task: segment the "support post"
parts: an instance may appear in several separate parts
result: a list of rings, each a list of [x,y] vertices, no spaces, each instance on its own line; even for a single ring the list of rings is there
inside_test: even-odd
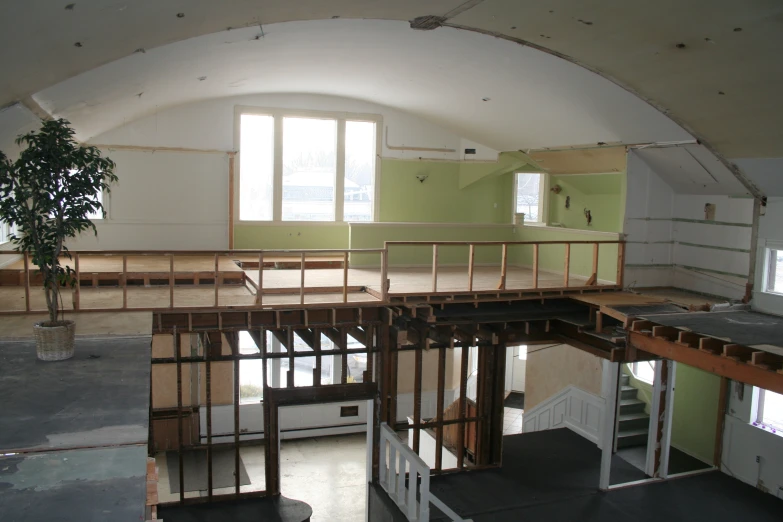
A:
[[[175,326],[173,332],[173,341],[176,360],[177,394],[177,408],[178,430],[178,470],[180,487],[179,498],[181,504],[184,500],[185,486],[184,479],[183,432],[182,375],[181,349],[180,344],[180,337]]]
[[[501,272],[500,290],[506,290],[507,278],[508,254],[508,244],[504,243],[502,246]]]
[[[302,251],[300,259],[300,304],[303,305],[305,298],[305,266],[306,260],[304,251],[303,253]]]
[[[211,503],[213,494],[213,466],[212,443],[212,414],[211,383],[211,346],[205,350],[205,377],[206,399],[206,419],[207,441],[207,474],[208,498]]]
[[[617,268],[616,285],[622,288],[624,285],[624,269],[625,249],[626,245],[625,242],[620,242],[618,245],[618,261]]]
[[[538,281],[539,282],[538,276],[539,268],[539,249],[540,245],[537,243],[533,245],[533,288],[536,289],[539,287]]]
[[[342,290],[343,298],[343,302],[346,303],[348,302],[348,253],[347,251],[343,253],[343,286]]]
[[[384,303],[388,302],[389,298],[388,296],[389,292],[388,269],[388,247],[385,246],[384,250],[381,253],[381,301]]]
[[[432,270],[432,292],[437,292],[438,263],[438,245],[434,243],[433,247]]]
[[[24,272],[25,282],[24,286],[25,296],[25,309],[27,312],[31,311],[30,292],[29,257],[28,252],[24,252]]]
[[[73,299],[74,310],[80,310],[80,274],[79,253],[74,254],[74,258],[76,277],[76,283],[74,293],[74,301]]]
[[[446,359],[446,355],[447,349],[442,346],[439,350],[437,382],[437,393],[436,416],[437,423],[443,422],[444,410],[445,381]],[[437,427],[436,437],[435,470],[440,472],[442,469],[443,435],[444,426],[441,425]],[[452,336],[450,340],[450,353],[453,353],[453,345],[454,341]]]
[[[174,267],[174,255],[170,253],[169,258],[170,262],[169,271],[169,299],[170,297],[169,307],[170,309],[174,308],[174,288],[175,284]]]
[[[229,152],[228,155],[228,233],[228,246],[229,250],[234,250],[234,218],[235,210],[234,212],[235,170],[235,152]]]
[[[256,299],[256,303],[258,306],[262,306],[263,284],[263,252],[260,252],[258,256],[258,262],[259,266],[258,271],[258,281]]]
[[[236,359],[233,362],[233,393],[234,427],[234,483],[235,495],[239,496],[240,490],[240,449],[239,445],[240,439],[240,375],[240,360]],[[235,342],[230,344],[234,357],[239,357],[239,343]],[[265,385],[266,373],[266,359],[263,359],[263,379]],[[265,342],[265,337],[262,329],[261,336],[262,345],[261,350],[264,354]]]
[[[592,272],[587,284],[590,285],[597,285],[597,278],[599,255],[599,244],[597,241],[593,246],[593,255]]]
[[[219,301],[219,297],[218,293],[219,289],[219,257],[217,253],[214,256],[214,306],[218,308]]]
[[[468,291],[473,291],[474,272],[475,252],[475,245],[470,243],[469,248],[469,253],[468,276]]]
[[[565,250],[564,273],[564,287],[568,288],[569,284],[570,260],[571,247],[571,243],[565,243]]]
[[[127,309],[127,289],[128,291],[127,284],[128,275],[127,266],[127,255],[123,255],[123,262],[122,273],[123,271],[122,279],[123,299],[123,303],[122,308],[123,310]]]
[[[614,447],[615,425],[615,418],[618,400],[620,363],[607,363],[608,375],[608,384],[606,389],[609,391],[606,402],[602,420],[601,443],[602,454],[599,483],[600,490],[608,490],[610,483],[610,477],[611,461]]]

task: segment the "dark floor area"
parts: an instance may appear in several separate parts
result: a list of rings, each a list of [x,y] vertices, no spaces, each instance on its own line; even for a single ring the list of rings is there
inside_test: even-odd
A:
[[[504,407],[508,408],[512,408],[524,410],[525,398],[525,394],[522,392],[512,392],[504,399]]]
[[[670,448],[669,467],[669,475],[707,469],[712,466],[681,451],[673,447]],[[637,446],[639,447],[623,448],[618,450],[617,455],[639,469],[644,470],[646,459],[646,446]]]
[[[504,437],[503,467],[499,469],[433,477],[431,491],[461,516],[478,521],[611,521],[629,519],[640,521],[725,521],[743,520],[766,521],[779,520],[783,502],[718,472],[604,492],[598,491],[601,452],[594,444],[567,429],[559,429]],[[615,455],[613,459],[611,481],[614,485],[646,478],[641,471]],[[434,516],[431,520],[443,520]]]
[[[277,522],[308,522],[313,513],[311,507],[306,503],[281,496],[275,497],[216,502],[211,504],[202,504],[187,506],[159,507],[158,517],[165,522],[217,522],[221,521],[244,522],[272,521]]]
[[[0,342],[0,393],[3,403],[0,418],[0,521],[137,521],[145,519],[146,470],[149,407],[150,337],[91,340],[76,339],[74,359],[56,362],[37,361],[34,342]]]

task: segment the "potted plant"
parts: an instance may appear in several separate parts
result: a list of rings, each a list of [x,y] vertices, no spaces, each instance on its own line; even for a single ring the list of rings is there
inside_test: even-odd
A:
[[[64,241],[90,229],[97,235],[97,229],[89,218],[91,214],[104,212],[102,203],[96,196],[102,191],[109,191],[109,185],[118,180],[113,171],[116,165],[108,158],[102,157],[99,148],[81,145],[75,141],[69,122],[63,119],[43,121],[41,128],[18,137],[16,143],[24,147],[16,161],[12,161],[0,150],[0,219],[16,228],[10,239],[17,252],[27,253],[40,272],[43,283],[49,319],[35,324],[34,331],[38,358],[44,360],[62,360],[72,357],[75,331],[75,322],[62,320],[61,288],[75,285],[75,272],[67,265],[61,265],[61,257],[71,258]]]

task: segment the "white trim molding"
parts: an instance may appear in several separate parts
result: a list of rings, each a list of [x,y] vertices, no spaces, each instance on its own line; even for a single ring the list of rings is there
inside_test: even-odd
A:
[[[523,432],[532,432],[565,427],[584,437],[599,446],[601,439],[602,423],[605,407],[605,399],[573,386],[568,386],[534,408],[523,413]]]

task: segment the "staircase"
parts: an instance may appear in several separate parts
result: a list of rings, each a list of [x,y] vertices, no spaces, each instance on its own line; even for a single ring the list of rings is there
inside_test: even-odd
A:
[[[624,448],[640,446],[646,446],[648,439],[648,434],[650,418],[645,412],[645,403],[637,398],[638,389],[630,385],[630,377],[626,374],[622,374],[621,379],[621,384],[619,418],[617,440],[617,448]]]

